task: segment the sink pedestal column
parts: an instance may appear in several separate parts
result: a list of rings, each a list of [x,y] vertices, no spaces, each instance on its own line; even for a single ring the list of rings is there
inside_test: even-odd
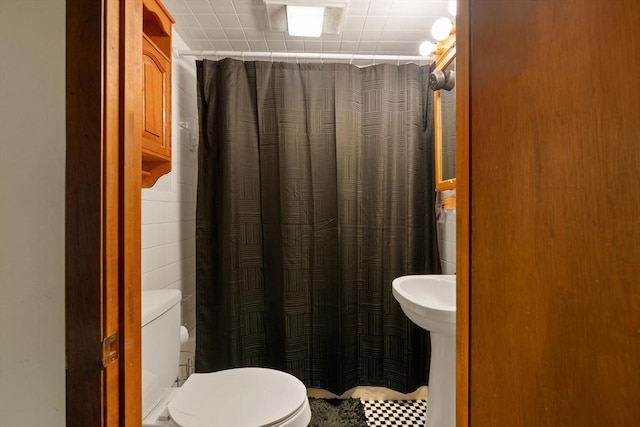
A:
[[[431,355],[427,402],[427,410],[426,427],[455,427],[456,410],[455,405],[455,332],[452,334],[443,334],[435,332],[430,332],[431,342]]]

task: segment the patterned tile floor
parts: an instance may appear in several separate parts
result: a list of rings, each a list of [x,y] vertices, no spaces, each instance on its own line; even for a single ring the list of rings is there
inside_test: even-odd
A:
[[[426,400],[366,400],[362,399],[364,406],[367,419],[367,427],[390,427],[392,426],[423,427],[425,423],[427,404]]]

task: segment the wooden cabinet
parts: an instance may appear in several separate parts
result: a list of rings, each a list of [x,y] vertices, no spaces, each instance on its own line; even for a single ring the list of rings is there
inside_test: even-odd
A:
[[[142,121],[142,186],[146,188],[153,186],[160,176],[170,172],[171,168],[171,27],[174,22],[173,18],[158,0],[143,0],[143,39],[142,43],[143,51],[143,77],[142,100],[143,108]]]

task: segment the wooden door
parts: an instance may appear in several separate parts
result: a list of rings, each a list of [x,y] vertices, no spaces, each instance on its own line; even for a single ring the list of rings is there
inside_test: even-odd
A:
[[[142,8],[140,0],[67,0],[66,117],[67,124],[66,173],[66,416],[68,426],[139,426],[141,418],[140,386],[140,153],[141,109],[138,93],[141,86],[141,18]],[[118,355],[114,361],[107,360],[109,351]],[[113,336],[115,341],[105,346],[104,341]]]
[[[458,425],[487,426],[636,426],[640,421],[640,160],[640,3],[636,0],[553,0],[531,1],[462,0],[459,20],[458,61],[461,104],[458,133],[468,160],[463,160],[462,208],[459,241],[462,280],[460,294],[463,312],[457,321],[468,320],[459,330],[459,402],[468,401],[468,419],[464,413]]]

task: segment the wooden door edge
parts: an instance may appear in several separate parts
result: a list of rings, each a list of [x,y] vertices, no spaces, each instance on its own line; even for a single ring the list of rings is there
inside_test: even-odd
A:
[[[122,358],[120,366],[121,388],[121,419],[124,426],[139,426],[142,418],[141,396],[142,392],[141,365],[141,182],[142,88],[142,0],[120,0],[121,44],[121,63],[120,72],[121,98],[121,159],[120,170],[121,184],[120,189],[121,243],[120,318]]]
[[[67,0],[66,5],[66,103],[65,228],[65,295],[66,425],[102,425],[102,381],[100,355],[100,344],[102,336],[101,313],[101,292],[102,284],[101,269],[101,206],[100,190],[102,165],[101,152],[101,123],[102,95],[100,81],[102,57],[102,10],[98,2],[85,2],[77,0]]]
[[[457,28],[456,41],[457,48],[456,103],[456,169],[457,173],[456,182],[456,196],[457,202],[456,223],[456,257],[457,305],[456,368],[456,423],[458,427],[468,427],[470,423],[470,379],[469,375],[470,357],[469,353],[470,343],[470,321],[471,317],[470,296],[471,290],[470,249],[470,207],[471,201],[470,162],[471,140],[469,131],[470,109],[470,66],[469,17],[470,9],[469,0],[458,0]]]

